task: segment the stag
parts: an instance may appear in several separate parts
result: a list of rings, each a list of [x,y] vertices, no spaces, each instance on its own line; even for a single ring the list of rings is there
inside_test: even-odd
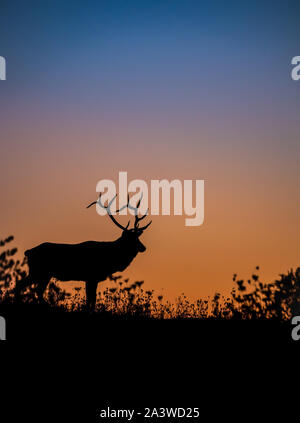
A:
[[[139,238],[152,222],[140,227],[140,221],[147,216],[148,211],[139,218],[138,211],[141,202],[141,198],[135,207],[130,205],[129,196],[127,204],[115,212],[123,210],[126,207],[134,210],[134,215],[135,219],[133,227],[129,228],[130,220],[125,228],[115,218],[112,214],[110,208],[116,196],[106,206],[102,203],[100,194],[98,200],[87,206],[88,208],[96,204],[105,209],[110,219],[116,226],[122,230],[122,234],[118,239],[108,242],[87,241],[77,244],[70,244],[44,243],[24,252],[28,262],[29,272],[27,277],[21,282],[17,288],[17,292],[19,293],[28,286],[35,284],[39,300],[43,302],[43,295],[51,278],[54,278],[60,281],[84,281],[86,288],[86,297],[87,307],[91,310],[95,309],[97,287],[99,282],[106,280],[106,278],[114,273],[124,271],[130,264],[139,252],[143,252],[147,249],[142,243]]]

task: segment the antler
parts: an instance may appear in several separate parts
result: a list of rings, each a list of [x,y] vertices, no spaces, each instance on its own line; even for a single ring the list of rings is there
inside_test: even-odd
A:
[[[141,196],[135,208],[130,203],[129,193],[128,195],[128,199],[127,204],[121,207],[120,209],[116,210],[117,213],[126,208],[133,210],[134,210],[135,219],[134,226],[131,230],[137,231],[142,231],[149,227],[149,225],[153,222],[151,221],[146,225],[142,227],[139,227],[139,222],[146,217],[148,213],[148,208],[144,215],[140,217],[138,215],[138,210],[140,206],[143,195],[143,193]],[[130,221],[128,223],[126,227],[124,227],[115,219],[111,213],[110,207],[113,202],[116,199],[117,195],[117,193],[108,204],[107,206],[103,205],[101,201],[101,197],[102,193],[100,193],[98,200],[91,203],[91,204],[86,207],[88,208],[92,206],[92,205],[99,204],[102,208],[106,209],[108,214],[110,218],[117,226],[123,230],[128,230],[129,225]]]
[[[147,225],[146,225],[142,227],[139,227],[139,222],[145,218],[148,214],[148,210],[150,209],[147,209],[145,214],[143,216],[139,217],[138,214],[138,210],[140,206],[143,195],[143,192],[135,208],[130,205],[129,204],[129,195],[128,198],[128,202],[129,208],[134,209],[135,211],[135,216],[134,229],[137,229],[142,231],[146,229],[152,222],[151,220]]]
[[[93,202],[89,205],[86,207],[88,208],[92,206],[93,205],[97,204],[101,207],[107,210],[107,213],[114,224],[124,231],[127,230],[130,223],[130,220],[128,223],[126,227],[124,227],[115,219],[111,213],[110,207],[113,202],[117,196],[117,193],[108,204],[106,207],[101,201],[101,197],[102,193],[100,193],[98,200]],[[119,212],[121,210],[116,210],[116,212]],[[123,206],[122,210],[124,208]]]
[[[142,198],[143,198],[143,192],[138,202],[137,203],[136,207],[132,206],[130,203],[129,193],[128,195],[128,199],[127,204],[117,211],[123,210],[126,207],[132,210],[134,210],[135,220],[134,224],[134,228],[131,229],[134,230],[138,230],[143,231],[153,222],[151,221],[146,225],[142,227],[139,227],[139,222],[143,219],[148,215],[148,210],[150,209],[147,209],[145,214],[143,216],[139,217],[138,214],[138,210],[140,206]]]

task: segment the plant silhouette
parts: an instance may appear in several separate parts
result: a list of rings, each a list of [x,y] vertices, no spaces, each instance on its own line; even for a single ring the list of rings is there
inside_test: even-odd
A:
[[[211,299],[199,299],[192,303],[183,295],[179,297],[175,303],[164,301],[162,295],[156,296],[153,290],[143,290],[143,280],[131,283],[120,275],[112,275],[108,276],[113,285],[99,294],[96,309],[97,315],[108,317],[148,319],[208,319],[239,320],[243,319],[250,320],[288,320],[294,315],[298,315],[300,310],[300,267],[296,271],[290,270],[271,283],[265,283],[261,281],[257,272],[260,268],[256,267],[255,271],[249,280],[238,279],[236,273],[233,277],[234,286],[229,297],[225,298],[218,293]],[[38,300],[38,291],[27,287],[22,296],[16,295],[16,286],[22,285],[27,278],[25,269],[26,259],[22,262],[16,259],[17,249],[8,247],[13,240],[11,236],[0,242],[3,251],[0,254],[0,306],[24,303],[30,306],[36,304]],[[79,313],[86,311],[86,304],[80,294],[81,288],[75,288],[75,296],[70,299],[70,295],[51,281],[46,292],[46,302],[48,309]]]

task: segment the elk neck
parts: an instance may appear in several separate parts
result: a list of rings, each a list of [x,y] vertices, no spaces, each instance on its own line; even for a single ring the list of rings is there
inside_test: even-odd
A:
[[[136,256],[138,253],[138,249],[136,244],[132,242],[129,242],[122,237],[119,237],[118,239],[114,241],[116,246],[117,254],[119,258],[122,262],[122,267],[127,267]]]

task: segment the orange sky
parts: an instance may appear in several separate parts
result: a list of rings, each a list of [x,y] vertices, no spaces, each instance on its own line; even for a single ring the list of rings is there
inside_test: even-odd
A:
[[[290,158],[288,169],[285,164],[263,151],[254,157],[250,148],[235,146],[218,152],[214,147],[201,150],[201,138],[206,136],[199,133],[199,143],[186,153],[179,144],[170,155],[162,143],[160,152],[153,151],[150,141],[155,134],[144,137],[143,149],[139,145],[142,134],[136,134],[129,141],[124,133],[118,136],[125,141],[116,153],[113,147],[113,141],[108,134],[102,136],[112,148],[103,149],[103,143],[92,143],[88,150],[83,146],[88,135],[66,131],[61,135],[51,132],[45,138],[42,127],[39,134],[35,127],[27,137],[31,140],[36,136],[36,148],[31,155],[21,148],[15,152],[6,148],[2,179],[6,181],[6,186],[2,186],[2,221],[5,235],[14,234],[20,251],[45,241],[77,243],[86,240],[112,240],[120,235],[120,230],[114,226],[108,218],[99,216],[93,208],[88,210],[84,207],[96,198],[96,181],[108,177],[118,183],[118,170],[128,170],[128,180],[138,178],[148,180],[156,178],[205,179],[205,221],[201,227],[185,227],[183,217],[155,216],[151,227],[144,233],[142,240],[148,250],[136,258],[126,273],[133,280],[145,280],[147,289],[154,289],[170,299],[183,292],[192,298],[209,295],[217,291],[227,293],[232,286],[232,274],[236,272],[247,278],[256,265],[260,265],[264,279],[273,278],[279,273],[298,265],[299,225],[299,203],[297,177],[298,167],[297,158]],[[136,144],[135,155],[131,155],[132,144]],[[43,145],[39,146],[39,138],[43,136]],[[174,134],[174,142],[181,137]],[[64,142],[64,148],[59,146],[59,141]],[[50,141],[55,138],[55,145]],[[70,148],[65,150],[66,143]]]

